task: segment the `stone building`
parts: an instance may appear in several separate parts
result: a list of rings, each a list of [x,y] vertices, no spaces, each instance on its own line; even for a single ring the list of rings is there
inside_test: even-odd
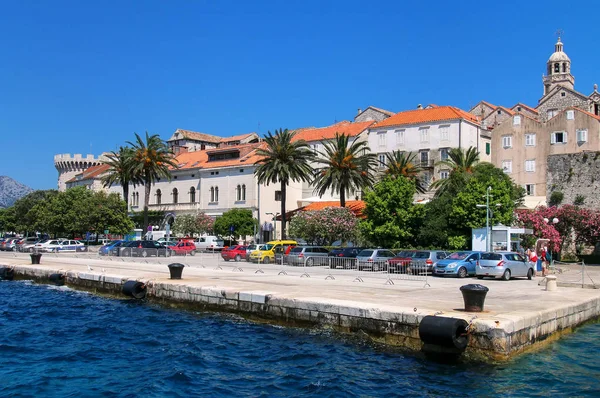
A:
[[[59,154],[54,156],[54,165],[58,172],[58,180],[57,187],[59,191],[65,191],[67,188],[67,182],[77,175],[82,173],[89,168],[100,164],[102,159],[102,155],[97,158],[90,154],[83,156],[80,154],[70,155],[72,154]]]
[[[600,185],[600,152],[579,152],[581,153],[558,154],[548,156],[548,169],[546,185],[547,199],[549,202],[552,192],[560,192],[563,198],[561,203],[582,205],[589,208],[600,210],[600,195],[598,195],[598,189]]]
[[[547,156],[600,150],[599,136],[600,132],[600,95],[595,84],[594,90],[589,96],[576,91],[574,87],[575,79],[571,72],[571,60],[564,51],[563,43],[559,37],[553,52],[546,63],[546,73],[543,77],[543,94],[535,109],[519,102],[509,109],[482,101],[469,111],[483,120],[482,124],[492,133],[492,163],[512,176],[514,181],[525,188],[527,195],[525,202],[526,206],[533,207],[546,203],[547,189],[547,174],[554,172],[547,163]]]
[[[371,106],[370,106],[363,110],[359,108],[357,114],[354,118],[354,122],[358,122],[373,121],[378,122],[388,118],[396,114],[393,112]]]

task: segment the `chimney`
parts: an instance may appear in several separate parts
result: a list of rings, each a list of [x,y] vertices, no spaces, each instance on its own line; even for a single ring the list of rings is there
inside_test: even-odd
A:
[[[421,110],[422,108],[423,110],[423,106],[420,104],[418,104],[417,107],[417,109]]]
[[[357,113],[357,115],[361,113],[362,111],[362,109],[360,108],[358,108]]]

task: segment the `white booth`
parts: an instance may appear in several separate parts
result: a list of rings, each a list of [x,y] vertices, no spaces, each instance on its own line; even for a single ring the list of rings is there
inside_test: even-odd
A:
[[[499,224],[492,227],[491,236],[491,251],[513,251],[518,252],[520,248],[521,235],[526,234],[533,234],[533,230],[520,227],[512,227]],[[474,228],[472,231],[472,251],[488,251],[488,232],[486,228]]]

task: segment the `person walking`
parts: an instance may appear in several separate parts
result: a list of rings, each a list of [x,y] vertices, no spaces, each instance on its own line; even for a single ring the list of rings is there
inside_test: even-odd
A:
[[[546,276],[547,274],[547,268],[548,263],[547,256],[547,247],[545,246],[543,246],[541,252],[540,257],[542,272],[542,276]]]
[[[538,273],[542,271],[541,265],[541,261],[539,261],[535,248],[533,248],[529,250],[529,260],[535,264],[536,264],[536,276],[540,275]]]

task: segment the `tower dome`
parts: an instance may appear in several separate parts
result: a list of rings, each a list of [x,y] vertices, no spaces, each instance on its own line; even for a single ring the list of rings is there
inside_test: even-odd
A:
[[[563,50],[563,44],[559,36],[557,43],[555,45],[555,51],[550,57],[548,61],[549,62],[561,62],[566,61],[570,62],[570,59],[567,55]]]
[[[574,78],[571,72],[571,61],[563,49],[563,44],[559,36],[555,46],[555,51],[552,53],[547,62],[547,75],[543,76],[544,90],[544,95],[548,94],[553,88],[559,85],[574,90]]]

